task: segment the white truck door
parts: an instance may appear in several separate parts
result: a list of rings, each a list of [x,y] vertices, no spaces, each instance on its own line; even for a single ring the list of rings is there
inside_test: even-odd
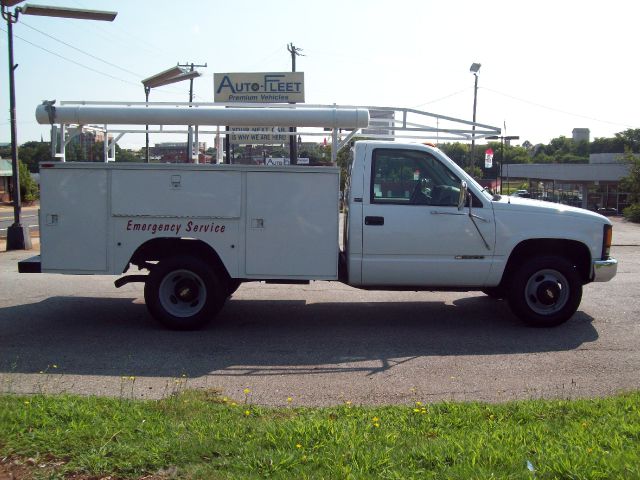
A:
[[[443,163],[429,152],[409,149],[372,147],[371,169],[366,176],[370,182],[368,195],[363,198],[363,246],[362,283],[366,285],[465,286],[482,286],[489,273],[493,257],[495,238],[495,225],[492,206],[486,199],[474,199],[475,226],[469,215],[469,208],[457,209],[461,179]]]

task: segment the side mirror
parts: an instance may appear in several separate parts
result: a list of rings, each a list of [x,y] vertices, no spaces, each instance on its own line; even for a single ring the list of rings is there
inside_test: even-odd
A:
[[[464,208],[466,201],[468,191],[468,187],[466,181],[462,181],[461,183],[459,196],[458,203],[458,210],[462,210]]]

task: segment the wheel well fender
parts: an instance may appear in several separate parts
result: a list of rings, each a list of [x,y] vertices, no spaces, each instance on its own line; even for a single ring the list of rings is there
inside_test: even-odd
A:
[[[211,266],[221,274],[225,275],[227,279],[230,277],[227,269],[217,252],[207,243],[196,239],[174,238],[156,238],[147,241],[138,247],[131,257],[130,263],[141,268],[152,268],[152,264],[148,262],[154,262],[178,255],[188,255],[200,258]]]
[[[584,284],[590,282],[591,264],[591,255],[587,246],[579,241],[564,239],[532,239],[521,241],[512,251],[507,262],[502,278],[501,286],[508,282],[510,277],[525,261],[538,255],[554,255],[561,256],[569,260],[575,267]]]

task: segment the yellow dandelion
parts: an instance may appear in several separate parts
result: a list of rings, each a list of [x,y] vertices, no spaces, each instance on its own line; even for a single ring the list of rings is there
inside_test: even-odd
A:
[[[245,388],[243,391],[246,396],[248,394],[252,392],[251,391],[249,388]]]
[[[346,405],[349,406],[353,403],[352,402],[348,400],[348,401],[345,402]]]
[[[231,406],[237,406],[237,403],[235,402],[231,402]]]
[[[293,399],[291,398],[293,397],[289,397],[286,399],[287,403],[291,403]]]
[[[223,397],[222,399],[223,403],[227,403],[228,402],[228,398],[227,397]]]
[[[130,375],[129,380],[134,381],[136,377],[135,376],[131,376]]]
[[[296,448],[300,449],[301,447],[302,449],[302,445],[298,443],[297,445],[296,443]]]
[[[415,405],[419,407],[420,406],[422,406],[422,402],[418,401],[417,402],[416,400]]]
[[[24,402],[25,405],[29,405],[30,403],[30,401],[26,400]]]
[[[420,413],[422,414],[426,414],[427,412],[427,410],[425,409],[421,409]]]
[[[584,422],[581,424],[583,428],[587,428],[587,424],[588,426],[587,422]]]
[[[379,428],[379,423],[375,423],[372,425],[376,428]]]
[[[244,416],[249,416],[251,413],[249,410],[245,410],[244,414],[246,415]]]
[[[379,420],[379,418],[377,417],[373,417],[372,421],[375,423],[377,423]]]
[[[420,411],[420,409],[416,408],[415,408],[412,410],[416,413],[419,413]]]

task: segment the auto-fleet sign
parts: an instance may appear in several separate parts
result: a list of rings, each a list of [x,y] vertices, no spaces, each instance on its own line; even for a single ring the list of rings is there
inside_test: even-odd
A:
[[[272,72],[270,73],[214,73],[214,102],[220,102],[280,103],[304,103],[304,72]]]

